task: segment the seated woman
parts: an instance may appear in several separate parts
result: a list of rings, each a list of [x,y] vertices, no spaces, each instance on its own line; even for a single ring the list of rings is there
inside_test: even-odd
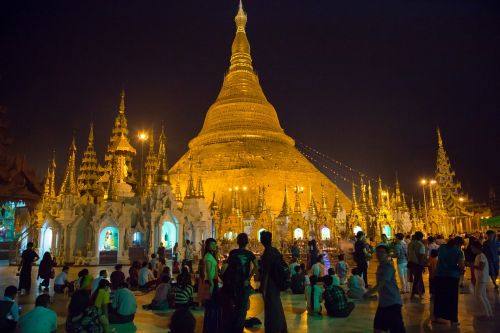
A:
[[[177,278],[177,287],[175,291],[175,308],[188,307],[193,305],[193,289],[191,279],[191,275],[187,272],[184,274],[179,274]]]
[[[87,291],[90,295],[91,293],[93,278],[89,273],[88,269],[82,269],[78,274],[78,280],[77,278],[75,289],[78,289]]]
[[[155,295],[151,303],[143,305],[143,309],[148,310],[164,310],[168,309],[168,296],[170,289],[170,279],[168,275],[163,275],[160,283],[156,289]]]
[[[361,276],[361,272],[362,271],[357,268],[355,268],[351,270],[352,274],[349,278],[348,281],[348,292],[347,294],[349,298],[351,298],[361,300],[363,299],[363,297],[367,290],[363,279]]]
[[[293,294],[303,294],[305,289],[305,273],[302,271],[300,266],[295,266],[294,269],[294,275],[292,275],[291,280],[291,287],[290,285]]]
[[[351,313],[354,308],[354,302],[348,302],[346,295],[343,289],[338,285],[334,285],[332,276],[329,275],[324,277],[324,294],[323,292],[324,305],[327,311],[328,316],[337,317],[347,317]]]
[[[89,293],[84,290],[76,290],[71,297],[68,309],[68,314],[66,322],[66,333],[74,333],[87,332],[100,333],[104,332],[104,328],[101,323],[99,313],[96,307],[92,305],[89,305],[90,300]]]
[[[335,269],[332,267],[331,266],[328,270],[328,276],[331,276],[332,278],[333,284],[339,287],[341,282],[339,277],[336,273]]]
[[[307,310],[309,315],[321,315],[321,307],[322,289],[317,285],[318,279],[315,275],[311,275],[309,279],[310,281],[310,285],[306,286],[305,290],[305,294],[307,303]]]
[[[129,276],[127,280],[128,283],[131,288],[137,288],[139,285],[139,271],[141,267],[140,263],[138,261],[134,261],[130,267],[129,270]]]
[[[104,329],[104,333],[107,333],[111,331],[109,327],[109,309],[108,309],[110,301],[110,281],[103,279],[99,283],[98,288],[95,290],[90,299],[90,304],[94,305],[97,309],[100,316],[100,321]]]

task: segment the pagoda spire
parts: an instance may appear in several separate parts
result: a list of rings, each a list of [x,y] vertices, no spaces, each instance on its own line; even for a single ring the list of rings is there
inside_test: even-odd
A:
[[[295,200],[294,209],[294,213],[302,213],[302,211],[300,201],[300,187],[297,185],[295,188]]]
[[[182,200],[182,196],[180,184],[180,170],[178,167],[177,172],[177,178],[175,190],[175,197],[177,202],[181,202]]]
[[[120,95],[120,101],[119,112],[120,114],[124,114],[125,112],[125,90],[122,88]]]
[[[67,195],[73,195],[78,196],[77,184],[76,175],[76,150],[77,152],[74,135],[69,149],[69,153],[68,162],[65,173],[64,179],[61,187],[60,194]]]
[[[53,153],[52,166],[52,170],[50,182],[50,197],[55,199],[56,195],[55,174],[56,168],[56,164],[55,151],[55,149]]]
[[[320,211],[325,214],[328,213],[328,207],[327,200],[323,184],[321,184],[321,206]]]
[[[363,176],[360,176],[360,202],[359,206],[361,212],[365,215],[369,214],[368,213],[368,208],[367,204],[368,202],[366,194],[366,185],[365,187]]]
[[[202,178],[200,174],[198,177],[197,183],[196,196],[199,198],[205,198],[204,190],[203,185]]]
[[[317,217],[318,213],[317,205],[314,197],[312,193],[312,189],[310,186],[309,190],[309,194],[310,200],[308,208],[309,216],[309,218],[313,217]]]
[[[402,202],[401,201],[401,193],[400,186],[397,173],[396,174],[395,192],[395,199],[396,207],[398,207],[400,206]]]
[[[166,146],[166,137],[164,132],[164,128],[162,125],[162,130],[159,139],[159,146],[157,158],[157,162],[159,163],[156,178],[156,183],[160,184],[171,185],[170,181],[168,163],[167,153]]]
[[[418,219],[418,212],[415,205],[413,195],[411,198],[411,205],[410,210],[411,218],[414,220]]]
[[[185,199],[194,198],[196,197],[196,192],[194,184],[193,176],[192,161],[192,157],[190,154],[189,161],[189,176],[187,188],[186,192]]]
[[[384,193],[382,187],[382,181],[380,176],[379,175],[378,184],[377,202],[377,207],[379,208],[383,206],[384,204],[384,200],[383,195]]]
[[[371,213],[375,212],[375,206],[372,191],[371,182],[369,179],[368,184],[368,208],[370,212]]]
[[[95,193],[98,177],[99,179],[98,168],[98,162],[97,157],[94,146],[94,130],[93,123],[91,123],[90,126],[86,150],[85,151],[81,163],[78,175],[78,190],[81,196],[86,192],[90,192],[93,196]]]
[[[288,194],[287,185],[285,184],[284,194],[284,198],[282,207],[279,217],[285,217],[290,215],[291,213],[291,209],[289,205]]]
[[[55,156],[55,151],[54,151],[52,159],[49,163],[47,169],[47,173],[46,178],[44,184],[44,189],[43,200],[51,199],[55,199],[56,197],[55,184],[55,171],[56,167]]]
[[[332,216],[336,218],[338,215],[343,209],[339,198],[338,191],[336,191],[335,194],[335,199],[333,208],[332,212]]]
[[[356,193],[355,184],[353,180],[352,185],[352,210],[358,209],[358,205],[356,195]]]
[[[155,151],[155,142],[154,131],[151,127],[148,138],[149,142],[148,151],[144,168],[145,170],[145,181],[143,185],[144,189],[140,191],[145,195],[151,190],[156,182],[156,174],[158,170],[158,160],[157,155]]]

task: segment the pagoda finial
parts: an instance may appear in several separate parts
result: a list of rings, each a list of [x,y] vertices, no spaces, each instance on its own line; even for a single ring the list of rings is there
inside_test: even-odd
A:
[[[125,90],[122,88],[120,96],[121,100],[120,99],[119,113],[125,113]]]
[[[94,143],[94,129],[93,122],[90,123],[90,128],[88,138],[88,145],[93,145]]]
[[[237,13],[235,17],[235,21],[237,28],[237,32],[245,32],[245,28],[247,20],[247,16],[245,12],[244,11],[243,5],[241,0],[240,0],[239,4],[239,8]]]
[[[328,213],[328,209],[327,200],[323,184],[321,184],[321,206],[320,211],[323,213]]]
[[[159,145],[157,157],[158,163],[158,168],[156,176],[156,184],[163,184],[170,185],[170,179],[169,175],[168,162],[166,146],[166,137],[164,131],[163,125],[159,139]],[[176,197],[177,195],[177,189],[176,191]],[[180,194],[180,188],[179,191]]]
[[[98,162],[96,154],[94,147],[94,135],[93,124],[91,121],[88,138],[88,143],[85,151],[84,151],[80,166],[77,180],[78,190],[82,196],[85,192],[88,192],[92,195],[95,195],[97,187],[97,181],[99,177],[98,166]]]
[[[438,147],[442,148],[443,147],[443,143],[441,134],[440,129],[441,128],[437,127],[437,133],[438,143]]]
[[[198,178],[197,185],[196,194],[198,198],[205,198],[204,190],[203,185],[201,174]]]
[[[189,159],[189,176],[187,188],[185,198],[195,198],[196,196],[196,192],[194,184],[193,176],[192,157],[191,153],[190,152]]]
[[[65,175],[61,188],[60,194],[64,194],[68,195],[70,194],[74,195],[78,195],[77,187],[76,174],[76,150],[75,137],[73,136],[72,142],[69,150],[69,154],[68,163],[66,168]]]
[[[180,170],[181,169],[177,168],[177,179],[175,191],[175,195],[176,201],[180,202],[182,201],[182,197],[180,183]]]
[[[288,193],[287,186],[285,183],[284,196],[284,200],[282,205],[282,209],[279,215],[279,217],[282,217],[289,216],[291,212],[291,207],[290,209],[288,198]]]
[[[298,184],[295,188],[295,200],[294,209],[294,213],[302,213],[300,201],[300,188]]]

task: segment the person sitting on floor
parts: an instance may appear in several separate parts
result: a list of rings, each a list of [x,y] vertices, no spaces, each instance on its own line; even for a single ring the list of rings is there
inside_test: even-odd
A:
[[[295,273],[291,278],[291,289],[293,294],[304,294],[305,286],[305,276],[303,271],[302,271],[300,266],[296,266],[294,267]]]
[[[95,306],[90,304],[90,298],[88,293],[84,290],[77,290],[72,294],[68,309],[68,315],[66,319],[66,333],[80,333],[84,332],[93,333],[101,333],[105,330],[102,324],[101,324],[99,312]]]
[[[5,289],[3,298],[0,302],[0,327],[2,328],[2,332],[10,333],[15,331],[17,324],[19,320],[19,313],[20,313],[18,305],[15,300],[18,290],[16,286],[10,285]]]
[[[323,258],[324,256],[322,254],[317,257],[316,263],[313,264],[311,269],[312,275],[315,275],[318,279],[319,282],[322,278],[324,274],[324,263]]]
[[[109,313],[109,322],[112,324],[121,324],[128,323],[133,321],[137,309],[137,305],[135,297],[133,293],[127,288],[128,286],[124,281],[114,293],[113,301],[112,301]]]
[[[168,275],[163,275],[161,282],[156,289],[154,298],[150,304],[143,305],[143,309],[148,310],[164,310],[168,309],[168,296],[170,289],[170,279]]]
[[[107,271],[105,270],[100,270],[99,272],[99,276],[94,279],[92,283],[92,293],[97,289],[101,280],[106,279],[107,279]]]
[[[306,286],[305,291],[305,295],[307,303],[307,307],[308,315],[321,315],[321,304],[322,292],[321,288],[317,285],[318,279],[315,275],[311,275],[309,279],[310,279],[310,285]]]
[[[295,276],[295,267],[301,265],[298,262],[298,258],[294,257],[292,257],[291,262],[289,266],[290,274],[292,278],[293,276],[294,274]]]
[[[183,268],[183,274],[179,274],[177,278],[177,288],[175,292],[175,304],[176,308],[183,307],[188,307],[194,304],[192,300],[193,296],[193,289],[191,280],[191,276],[188,272],[188,268],[186,266],[186,272]]]
[[[328,276],[331,276],[332,278],[333,284],[337,286],[340,286],[340,279],[338,275],[336,273],[335,269],[332,267],[331,266],[328,270]]]
[[[133,261],[131,267],[130,265],[129,272],[128,283],[131,288],[137,288],[139,285],[139,271],[141,268],[141,264],[137,261]]]
[[[112,272],[110,276],[111,288],[112,290],[116,290],[124,281],[125,283],[125,275],[122,271],[122,267],[124,267],[120,264],[116,264],[114,268],[116,270]]]
[[[187,308],[179,308],[173,313],[169,327],[170,329],[170,333],[195,333],[196,321],[191,311]]]
[[[334,285],[332,276],[324,276],[324,291],[323,295],[324,303],[328,316],[337,317],[347,317],[351,313],[354,308],[354,302],[348,302],[345,292],[339,285]]]
[[[339,254],[338,257],[338,261],[335,266],[335,271],[336,271],[339,278],[341,284],[346,284],[347,282],[349,265],[345,262],[344,254]]]
[[[357,268],[352,269],[352,275],[349,277],[348,282],[348,294],[349,298],[361,300],[366,292],[367,290],[363,279],[361,276],[361,270]]]
[[[86,290],[91,295],[91,291],[93,279],[91,275],[89,273],[88,269],[82,269],[78,274],[78,280],[77,278],[75,289],[77,289]]]
[[[152,271],[150,270],[148,266],[149,265],[147,262],[143,262],[142,267],[139,271],[139,275],[138,284],[140,289],[148,289],[152,288],[155,284],[155,278]]]
[[[52,310],[48,308],[50,301],[50,296],[47,294],[42,294],[37,297],[35,303],[35,308],[29,311],[22,316],[19,321],[20,333],[49,333],[56,332],[57,328],[57,314]]]
[[[56,277],[54,281],[54,292],[56,293],[63,294],[66,288],[67,288],[69,293],[72,293],[74,290],[74,285],[68,281],[68,278],[69,266],[63,266],[61,273],[59,273]]]
[[[97,309],[100,317],[99,318],[102,325],[104,329],[104,333],[107,333],[111,331],[109,325],[109,315],[110,293],[110,284],[108,280],[102,279],[100,282],[97,290],[95,290],[90,299],[90,304],[93,304]]]

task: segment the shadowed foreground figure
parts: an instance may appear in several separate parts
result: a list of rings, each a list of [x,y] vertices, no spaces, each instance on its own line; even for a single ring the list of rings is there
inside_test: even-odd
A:
[[[260,240],[265,249],[261,258],[262,268],[261,285],[261,289],[264,301],[265,321],[264,319],[265,331],[267,333],[282,333],[287,332],[287,326],[285,316],[280,297],[280,290],[275,280],[275,274],[276,268],[280,266],[281,256],[280,252],[275,248],[271,246],[272,238],[272,233],[263,230],[260,235]]]

